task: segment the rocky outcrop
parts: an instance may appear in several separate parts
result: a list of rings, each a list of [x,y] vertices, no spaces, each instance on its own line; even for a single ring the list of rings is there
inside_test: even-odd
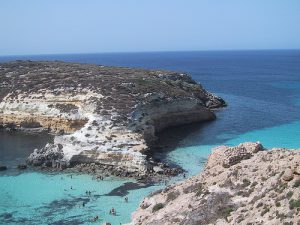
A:
[[[277,149],[265,150],[260,143],[244,143],[234,147],[228,147],[224,146],[214,149],[208,160],[204,171],[198,175],[187,180],[179,184],[170,185],[163,190],[159,191],[144,199],[137,210],[133,213],[132,217],[134,225],[163,225],[176,224],[180,225],[235,224],[266,224],[270,225],[285,224],[300,224],[300,150]]]
[[[3,165],[0,165],[0,171],[4,171],[7,170],[7,167]]]
[[[167,127],[196,122],[215,119],[213,109],[222,107],[226,104],[222,99],[206,91],[186,74],[167,71],[154,71],[137,69],[110,67],[72,63],[52,62],[18,61],[0,64],[0,124],[2,128],[13,130],[46,130],[56,135],[53,143],[49,143],[42,149],[36,149],[27,160],[31,165],[62,167],[93,163],[101,165],[107,165],[130,172],[137,171],[144,173],[152,170],[152,166],[146,159],[146,153],[156,140],[156,133]]]

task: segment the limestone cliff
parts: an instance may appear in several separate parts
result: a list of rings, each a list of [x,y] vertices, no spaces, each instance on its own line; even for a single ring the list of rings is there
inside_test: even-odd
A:
[[[141,172],[150,169],[145,154],[156,138],[156,133],[167,127],[214,119],[215,116],[212,109],[224,106],[225,102],[220,98],[206,91],[186,74],[167,71],[158,71],[90,65],[74,63],[54,62],[18,61],[0,64],[0,126],[12,129],[44,129],[56,134],[54,143],[49,143],[42,149],[38,149],[29,157],[28,162],[33,165],[52,166],[59,162],[65,162],[67,166],[82,163],[95,163],[105,165],[112,165],[128,172],[137,171]]]
[[[174,224],[178,225],[237,224],[264,224],[268,225],[291,224],[300,224],[300,150],[274,149],[267,151],[258,143],[245,143],[235,147],[230,147],[222,146],[214,149],[208,160],[204,171],[198,175],[187,180],[179,184],[172,185],[144,199],[137,211],[133,213],[133,225],[169,225]]]

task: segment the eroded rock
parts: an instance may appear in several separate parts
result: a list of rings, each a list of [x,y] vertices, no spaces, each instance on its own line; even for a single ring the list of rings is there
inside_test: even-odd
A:
[[[275,149],[262,151],[265,149],[258,143],[245,143],[234,147],[229,147],[223,146],[215,149],[210,156],[203,172],[180,183],[168,186],[164,189],[152,194],[141,202],[140,206],[132,215],[132,225],[171,225],[175,224],[186,225],[199,225],[213,224],[220,225],[239,224],[243,225],[256,224],[299,224],[300,210],[299,200],[300,194],[299,181],[291,182],[287,182],[282,179],[286,174],[289,181],[293,174],[292,168],[300,162],[300,150]],[[153,208],[159,208],[159,210],[153,210]]]
[[[7,170],[7,167],[3,165],[0,165],[0,171],[4,171]]]
[[[213,154],[210,155],[208,161],[206,165],[208,168],[217,165],[221,165],[226,168],[227,168],[238,163],[243,160],[248,159],[250,159],[253,155],[259,151],[263,151],[264,149],[262,145],[259,142],[255,143],[250,142],[246,142],[239,145],[235,147],[221,146],[213,149]]]
[[[156,140],[156,133],[168,127],[215,119],[215,115],[212,110],[226,105],[223,99],[208,92],[187,74],[167,71],[158,71],[91,65],[74,63],[19,61],[0,64],[0,125],[15,130],[27,130],[34,129],[45,130],[55,134],[54,142],[32,153],[28,159],[29,163],[36,166],[52,167],[61,169],[73,165],[93,163],[104,166],[108,165],[112,166],[116,173],[123,170],[129,172],[138,172],[142,175],[152,170],[153,165],[147,161],[146,154]]]
[[[295,174],[300,175],[300,165],[299,165],[295,167],[294,172]]]
[[[294,177],[293,170],[288,168],[288,169],[285,170],[283,174],[282,179],[286,181],[290,181],[293,180]]]

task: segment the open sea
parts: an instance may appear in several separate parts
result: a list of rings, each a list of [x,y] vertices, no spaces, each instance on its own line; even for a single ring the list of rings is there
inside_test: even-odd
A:
[[[247,141],[259,141],[267,148],[277,147],[300,148],[300,50],[272,51],[232,51],[129,53],[61,55],[19,56],[0,57],[0,62],[22,59],[39,60],[56,60],[116,66],[137,67],[153,69],[164,69],[187,72],[208,90],[224,98],[229,107],[217,111],[217,120],[205,123],[184,126],[180,128],[166,130],[160,134],[160,139],[163,149],[153,155],[157,158],[179,165],[187,171],[188,176],[195,175],[201,171],[212,148],[219,145],[234,145]],[[0,164],[8,165],[8,170],[0,173],[0,224],[24,224],[28,225],[59,224],[101,224],[106,221],[116,225],[130,222],[131,213],[138,207],[140,201],[150,193],[165,186],[165,184],[158,184],[146,187],[138,186],[133,179],[107,178],[102,181],[93,180],[90,175],[43,173],[38,171],[26,170],[21,172],[16,169],[17,164],[23,162],[30,152],[35,148],[41,147],[53,137],[43,135],[33,136],[21,134],[11,134],[0,132]],[[97,215],[101,218],[97,223],[91,223],[90,219]],[[108,213],[113,206],[116,210],[118,215],[113,216]],[[168,182],[175,182],[183,178],[179,177]],[[128,204],[123,200],[126,195],[129,199]],[[86,195],[86,190],[91,191],[91,195]]]

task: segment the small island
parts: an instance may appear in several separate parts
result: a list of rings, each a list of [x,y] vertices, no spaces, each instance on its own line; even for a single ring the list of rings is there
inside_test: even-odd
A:
[[[27,161],[29,165],[60,170],[73,168],[78,171],[100,173],[107,172],[119,176],[129,176],[142,178],[151,174],[177,174],[179,170],[153,161],[147,155],[156,142],[156,134],[166,128],[191,123],[212,120],[216,118],[213,111],[226,105],[225,101],[219,97],[207,91],[187,74],[169,71],[114,67],[74,63],[37,61],[15,61],[0,64],[0,128],[12,131],[36,132],[45,131],[55,135],[53,143],[49,143],[41,149],[37,149],[29,156]]]

